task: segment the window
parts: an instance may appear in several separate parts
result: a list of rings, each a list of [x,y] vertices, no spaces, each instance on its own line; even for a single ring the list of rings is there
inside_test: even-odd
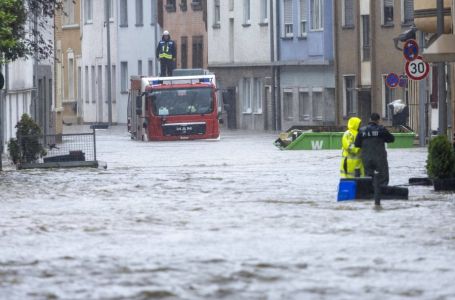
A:
[[[391,113],[389,107],[388,109],[388,104],[392,102],[394,97],[394,89],[389,87],[386,83],[386,76],[388,75],[383,75],[383,85],[382,83],[383,89],[383,113],[384,119],[391,119]]]
[[[361,16],[362,20],[362,60],[365,61],[370,61],[370,47],[370,20],[369,15],[363,15]]]
[[[310,0],[311,18],[311,30],[323,30],[323,8],[322,1],[324,0]]]
[[[110,79],[108,76],[108,72],[109,68],[108,65],[105,65],[105,71],[104,69],[105,79],[105,98],[107,103],[110,100],[108,99],[109,93],[109,85],[108,83]],[[111,82],[111,90],[112,88],[112,80]],[[111,98],[112,96],[112,91],[111,93]],[[112,74],[111,72],[111,76],[112,78]]]
[[[261,114],[262,112],[262,83],[260,79],[261,78],[254,78],[254,84],[253,97],[254,105],[253,107],[254,113]]]
[[[137,75],[142,76],[142,60],[138,60],[138,66],[137,64],[138,68],[138,72]]]
[[[93,4],[92,0],[85,0],[84,5],[84,19],[85,23],[91,23],[93,18]],[[68,0],[71,1],[73,0]]]
[[[98,75],[97,79],[98,93],[98,103],[102,105],[103,99],[103,92],[102,87],[103,89],[102,71],[102,65],[98,65]]]
[[[234,9],[234,0],[229,0],[229,11],[233,11]]]
[[[75,16],[74,14],[75,6],[73,2],[73,0],[64,0],[63,5],[63,25],[71,25],[75,23]]]
[[[143,0],[136,0],[136,26],[143,26]]]
[[[88,103],[89,103],[89,85],[90,80],[89,79],[89,67],[87,66],[85,66],[85,82],[84,86],[85,90],[85,102]]]
[[[261,0],[260,5],[260,23],[264,24],[268,23],[268,0]]]
[[[406,25],[410,25],[413,23],[414,19],[414,1],[412,0],[402,0],[402,23]]]
[[[188,68],[188,39],[185,35],[185,37],[181,37],[181,52],[180,50],[181,56],[181,68],[185,69]]]
[[[243,7],[244,15],[243,22],[245,24],[250,24],[250,0],[243,0]]]
[[[345,76],[344,79],[344,109],[345,107],[344,115],[347,116],[355,115],[357,112],[357,107],[355,89],[355,76]]]
[[[72,100],[74,99],[74,60],[73,58],[69,58],[68,61],[68,98]]]
[[[128,9],[127,0],[120,0],[120,26],[123,27],[127,27],[128,25]]]
[[[128,91],[128,63],[126,62],[121,62],[121,79],[120,77],[121,83],[121,92],[124,93]]]
[[[202,4],[201,0],[192,0],[191,5],[193,10],[202,10]]]
[[[92,103],[96,103],[96,82],[97,84],[96,71],[95,66],[91,66],[91,99]]]
[[[153,60],[149,59],[151,60],[148,60],[148,76],[152,76],[153,74]]]
[[[195,68],[203,68],[203,37],[201,36],[193,36],[192,41],[193,41],[192,54],[192,67]]]
[[[314,88],[312,94],[313,114],[313,120],[323,120],[323,113],[324,105],[322,88]]]
[[[176,0],[166,0],[166,5],[165,7],[168,12],[175,12],[176,10]]]
[[[382,24],[385,25],[393,25],[393,20],[394,14],[393,10],[394,10],[393,4],[394,0],[381,0],[383,1],[382,10]]]
[[[354,0],[343,0],[343,7],[342,11],[343,15],[342,22],[343,20],[343,27],[352,28],[354,27]]]
[[[77,70],[77,98],[79,101],[82,97],[82,68],[79,66]]]
[[[285,120],[292,120],[293,118],[293,94],[292,90],[288,89],[290,90],[285,89],[283,93],[283,116]]]
[[[251,86],[250,79],[248,78],[244,78],[243,81],[243,113],[251,113],[252,109],[251,108]]]
[[[307,4],[306,0],[300,0],[300,30],[299,35],[300,33],[300,37],[305,37],[307,34]]]
[[[220,25],[220,0],[215,0],[214,9],[214,26],[219,27]]]
[[[293,20],[292,15],[293,17],[292,6],[292,0],[284,0],[284,7],[283,11],[284,17],[283,19],[284,23],[284,37],[293,37]]]
[[[116,83],[117,85],[116,78],[116,66],[114,65],[112,65],[111,72],[111,80],[112,84],[111,89],[111,93],[112,103],[115,103],[116,101],[116,93],[117,95],[116,88]]]
[[[310,95],[308,89],[300,89],[299,92],[299,121],[309,121],[311,116],[311,108]]]
[[[187,0],[180,0],[180,4],[179,4],[181,11],[187,11]]]
[[[157,8],[158,8],[157,4],[157,0],[151,0],[151,25],[155,25],[157,21]]]
[[[105,2],[109,4],[109,19],[112,20],[114,16],[114,5],[113,0],[108,0]]]

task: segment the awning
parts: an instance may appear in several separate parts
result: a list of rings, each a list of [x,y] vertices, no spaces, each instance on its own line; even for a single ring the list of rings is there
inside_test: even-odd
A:
[[[449,34],[443,34],[434,42],[428,48],[423,51],[423,59],[427,62],[455,62],[455,35]]]

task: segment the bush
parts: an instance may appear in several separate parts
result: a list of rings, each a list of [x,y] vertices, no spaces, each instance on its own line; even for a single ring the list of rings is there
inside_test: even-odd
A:
[[[426,167],[429,177],[436,179],[449,178],[455,176],[455,155],[453,147],[446,136],[438,136],[430,141],[428,155],[427,163]]]
[[[29,163],[35,161],[40,157],[46,155],[46,152],[39,140],[41,136],[41,129],[38,124],[36,124],[32,118],[26,114],[23,114],[20,121],[14,126],[17,128],[16,135],[17,139],[10,139],[8,146],[8,150],[10,157],[14,164],[21,163]]]

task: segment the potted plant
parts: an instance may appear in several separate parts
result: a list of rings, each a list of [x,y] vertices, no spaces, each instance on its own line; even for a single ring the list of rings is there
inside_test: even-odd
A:
[[[426,167],[428,175],[433,181],[434,188],[436,191],[445,190],[455,190],[455,153],[453,147],[447,137],[441,135],[431,140],[429,146],[427,163]]]
[[[15,126],[17,129],[16,134],[16,138],[11,138],[8,144],[8,152],[10,157],[12,161],[15,165],[19,165],[23,163],[31,163],[36,161],[40,157],[46,155],[46,152],[40,140],[42,136],[41,129],[37,123],[29,116],[27,114],[23,114],[20,121]]]

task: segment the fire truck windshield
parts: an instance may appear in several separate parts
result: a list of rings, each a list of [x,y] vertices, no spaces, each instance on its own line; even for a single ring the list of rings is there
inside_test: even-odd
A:
[[[213,112],[213,105],[212,88],[180,88],[178,89],[155,90],[150,94],[152,111],[154,115],[159,116],[186,115],[207,114]]]

